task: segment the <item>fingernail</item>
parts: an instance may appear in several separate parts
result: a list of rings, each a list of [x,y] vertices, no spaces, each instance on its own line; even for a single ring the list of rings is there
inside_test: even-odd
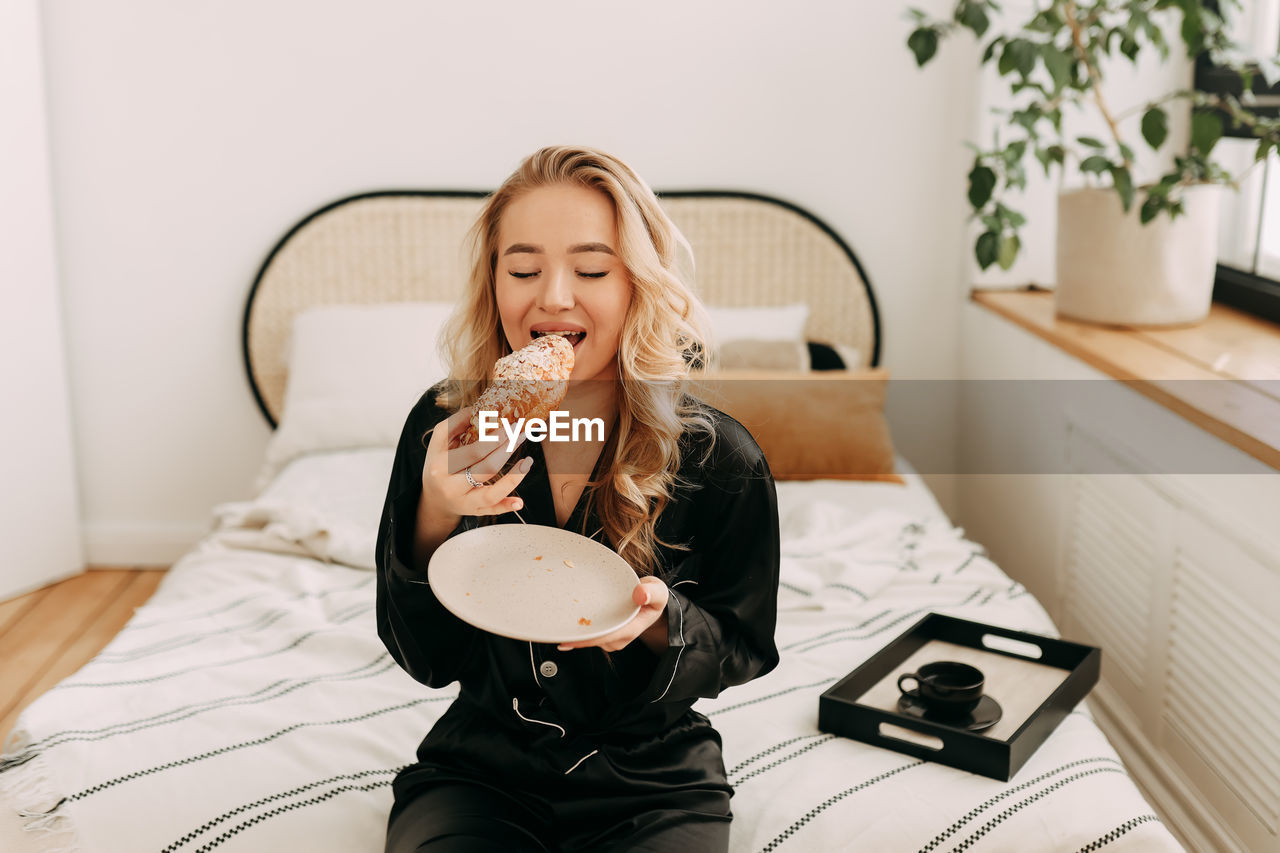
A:
[[[517,500],[512,503],[513,509],[518,510],[523,508],[523,504],[521,500]]]
[[[557,650],[564,651],[570,650],[569,646],[561,645],[557,647]]]
[[[527,473],[531,469],[533,462],[532,458],[527,457],[519,464],[519,468],[521,473]]]

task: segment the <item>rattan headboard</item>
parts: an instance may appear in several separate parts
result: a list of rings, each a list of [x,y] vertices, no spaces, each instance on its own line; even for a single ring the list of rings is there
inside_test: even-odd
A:
[[[278,242],[260,268],[249,295],[244,315],[243,352],[250,383],[260,408],[273,427],[277,424],[286,386],[288,346],[293,317],[305,308],[325,304],[456,300],[468,277],[462,239],[481,209],[486,193],[477,191],[390,191],[361,194],[336,201],[305,217]],[[812,307],[805,336],[812,341],[844,344],[857,350],[865,367],[878,364],[881,344],[877,308],[871,287],[853,251],[832,229],[814,215],[794,205],[761,195],[718,191],[658,192],[661,203],[692,245],[696,262],[695,291],[708,305],[767,306],[806,301]]]

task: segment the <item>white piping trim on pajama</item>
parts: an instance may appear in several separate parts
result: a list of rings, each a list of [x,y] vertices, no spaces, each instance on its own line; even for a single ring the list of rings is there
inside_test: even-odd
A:
[[[585,760],[598,752],[598,749],[592,751],[578,760],[572,767],[565,771],[565,775],[571,772],[579,766]]]
[[[685,580],[679,581],[671,585],[672,589],[673,588],[680,585],[686,583],[691,583],[696,585],[699,581],[691,579],[687,579]]]
[[[531,641],[529,641],[529,649],[531,665],[536,684],[540,687],[540,681],[538,678],[538,671],[534,659],[533,650]]]
[[[670,598],[676,601],[680,618],[679,623],[680,646],[669,683],[660,696],[650,702],[654,703],[659,701],[666,695],[674,681],[680,658],[682,654],[684,646],[683,629],[683,606],[679,605],[679,600],[673,593]]]
[[[566,733],[564,728],[556,724],[529,718],[520,713],[518,709],[518,698],[513,697],[513,709],[521,719],[529,722],[538,723],[559,729],[561,733],[561,737],[565,737]]]

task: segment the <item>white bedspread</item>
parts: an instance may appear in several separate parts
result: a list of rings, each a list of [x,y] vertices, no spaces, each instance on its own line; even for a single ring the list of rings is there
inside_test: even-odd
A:
[[[33,703],[19,719],[0,772],[6,818],[18,811],[39,847],[108,853],[151,851],[382,851],[393,778],[458,689],[431,690],[409,678],[386,654],[374,626],[373,537],[391,460],[390,451],[364,451],[299,460],[256,501],[218,507],[216,530],[171,569],[155,595],[92,662]],[[931,610],[1044,634],[1057,633],[1041,607],[948,522],[915,474],[910,488],[880,483],[778,483],[784,557],[777,641],[783,660],[771,674],[697,704],[723,735],[725,764],[734,787],[733,851],[1051,851],[1180,849],[1137,790],[1084,705],[1071,714],[1008,784],[817,731],[818,694]]]

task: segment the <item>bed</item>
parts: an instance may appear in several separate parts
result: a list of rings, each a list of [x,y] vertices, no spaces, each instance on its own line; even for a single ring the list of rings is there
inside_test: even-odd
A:
[[[382,850],[393,777],[456,694],[457,685],[431,690],[398,669],[377,636],[374,621],[374,540],[400,423],[411,404],[353,405],[370,383],[352,367],[362,353],[334,351],[323,322],[304,332],[295,320],[314,306],[448,302],[463,279],[460,239],[483,197],[480,193],[395,192],[358,195],[319,209],[287,232],[263,264],[247,302],[242,339],[249,386],[275,432],[253,497],[214,508],[209,533],[171,568],[155,594],[97,657],[26,708],[0,756],[0,849],[7,851],[257,851],[289,849],[351,853]],[[772,673],[695,705],[721,731],[733,798],[732,850],[1016,851],[1181,850],[1131,779],[1083,702],[1007,784],[817,730],[818,695],[930,610],[1052,636],[1058,633],[1043,608],[949,520],[909,461],[894,452],[891,463],[899,479],[790,479],[777,482],[783,557],[777,637],[782,662]],[[696,250],[698,291],[709,304],[748,307],[806,303],[805,338],[832,346],[846,370],[877,368],[882,334],[870,284],[848,245],[815,217],[792,205],[742,193],[669,193],[661,198]],[[307,393],[301,378],[308,345],[320,351],[313,381],[347,382],[351,392]],[[423,366],[435,355],[412,335],[385,334],[363,347],[413,345]],[[309,407],[331,432],[294,422]],[[400,397],[425,389],[419,378],[401,379]],[[371,422],[334,424],[355,407]]]

